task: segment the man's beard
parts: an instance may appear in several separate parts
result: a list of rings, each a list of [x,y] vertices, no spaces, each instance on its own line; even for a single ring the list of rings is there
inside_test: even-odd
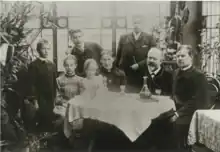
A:
[[[151,62],[150,63],[149,61],[148,66],[152,71],[156,71],[154,70],[158,69],[158,67],[155,63]]]

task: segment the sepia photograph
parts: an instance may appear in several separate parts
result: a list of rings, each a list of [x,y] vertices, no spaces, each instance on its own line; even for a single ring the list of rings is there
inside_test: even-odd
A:
[[[154,152],[220,152],[220,1],[135,1],[119,1],[115,0],[103,1],[47,1],[39,0],[14,1],[0,0],[0,69],[1,75],[0,80],[1,90],[0,94],[1,112],[0,144],[2,152]]]

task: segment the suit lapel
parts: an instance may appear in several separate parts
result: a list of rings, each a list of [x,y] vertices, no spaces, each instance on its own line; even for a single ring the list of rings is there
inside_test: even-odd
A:
[[[163,72],[163,68],[161,66],[161,68],[158,72],[154,77],[153,79],[156,79],[162,76]]]
[[[143,32],[141,32],[139,37],[137,41],[142,41],[143,37]]]
[[[134,37],[132,33],[131,32],[128,36],[129,41],[134,45],[135,45],[135,41]]]

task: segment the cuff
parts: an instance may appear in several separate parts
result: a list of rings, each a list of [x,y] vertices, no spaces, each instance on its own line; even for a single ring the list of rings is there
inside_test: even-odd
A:
[[[176,111],[175,114],[178,118],[179,116],[179,115]]]

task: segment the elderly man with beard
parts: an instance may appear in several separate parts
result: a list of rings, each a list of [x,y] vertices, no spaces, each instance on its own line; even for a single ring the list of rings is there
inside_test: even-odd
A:
[[[132,69],[135,70],[138,68],[145,72],[145,75],[143,75],[148,77],[147,82],[148,87],[151,93],[155,95],[171,95],[172,89],[172,74],[165,70],[163,66],[161,66],[161,63],[163,59],[163,55],[162,51],[157,48],[151,48],[148,53],[146,60],[142,61],[137,64],[132,66]],[[160,121],[155,122],[154,120],[145,132],[136,142],[137,148],[141,148],[146,149],[153,147],[155,147],[158,149],[168,149],[172,148],[172,132],[173,128],[171,123],[167,122],[165,123]]]
[[[132,69],[135,70],[139,69],[142,70],[145,75],[142,76],[148,76],[147,83],[148,87],[152,94],[166,95],[170,95],[171,94],[172,86],[172,75],[170,72],[166,71],[162,65],[163,55],[162,51],[157,48],[151,48],[148,53],[146,60],[144,60],[132,66]]]

